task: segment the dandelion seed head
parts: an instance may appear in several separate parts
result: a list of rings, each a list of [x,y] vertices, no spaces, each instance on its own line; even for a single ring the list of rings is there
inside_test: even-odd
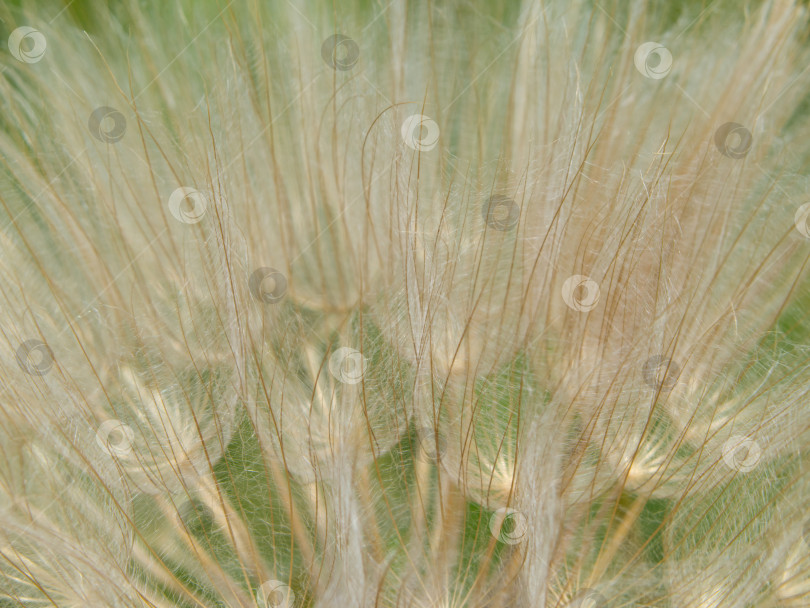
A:
[[[22,606],[539,606],[798,606],[806,604],[808,549],[802,533],[807,490],[807,229],[806,7],[790,2],[702,7],[611,2],[414,4],[332,7],[306,3],[160,5],[149,1],[106,11],[27,3],[3,12],[7,52],[1,57],[0,278],[4,284],[0,320],[0,599]]]

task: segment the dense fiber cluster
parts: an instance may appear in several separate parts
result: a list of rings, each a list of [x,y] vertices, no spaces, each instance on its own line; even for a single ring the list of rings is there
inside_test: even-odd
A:
[[[684,3],[565,0],[404,2],[130,0],[110,8],[79,0],[66,4],[23,1],[0,12],[0,200],[0,607],[218,608],[797,607],[810,605],[810,526],[807,519],[810,376],[810,234],[807,10],[791,1]]]

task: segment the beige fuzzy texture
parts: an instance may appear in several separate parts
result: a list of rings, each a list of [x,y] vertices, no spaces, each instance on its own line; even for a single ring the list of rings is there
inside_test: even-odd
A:
[[[514,15],[472,3],[394,3],[361,12],[313,2],[201,4],[197,11],[127,4],[127,29],[101,10],[96,31],[83,32],[55,7],[1,13],[8,28],[34,25],[48,41],[45,57],[30,64],[2,55],[0,158],[0,595],[10,606],[237,607],[284,605],[278,583],[292,606],[437,608],[513,606],[780,607],[810,606],[810,548],[804,536],[810,378],[805,328],[810,243],[793,219],[807,192],[810,128],[802,103],[810,90],[807,11],[789,1],[690,11],[668,25],[644,2],[525,1]],[[121,141],[103,144],[89,132],[88,117],[99,106],[112,106],[127,119]],[[646,78],[633,62],[638,47],[653,40],[667,48],[674,60],[665,78]],[[323,58],[320,45],[335,32],[349,36],[360,52],[355,66],[335,71]],[[715,131],[729,121],[748,128],[754,144],[741,158],[728,158],[715,145]],[[287,290],[277,303],[264,303],[250,290],[252,273],[269,266],[284,275]],[[195,188],[207,202],[200,222],[179,222],[169,201],[179,187]],[[22,369],[17,350],[30,339],[47,343],[54,361],[42,376]],[[420,151],[403,127],[417,113],[435,122],[437,145]],[[512,201],[520,215],[504,230],[483,220],[490,196]],[[590,278],[589,288],[569,288],[574,275]]]

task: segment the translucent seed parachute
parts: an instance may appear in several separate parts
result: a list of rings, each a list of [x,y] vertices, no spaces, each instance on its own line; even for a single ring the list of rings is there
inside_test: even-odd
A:
[[[808,12],[804,2],[479,1],[377,2],[132,0],[108,7],[86,0],[68,2],[13,0],[0,13],[0,218],[0,606],[147,608],[470,608],[526,607],[787,608],[810,606],[810,521],[807,516],[810,379],[810,260]]]

